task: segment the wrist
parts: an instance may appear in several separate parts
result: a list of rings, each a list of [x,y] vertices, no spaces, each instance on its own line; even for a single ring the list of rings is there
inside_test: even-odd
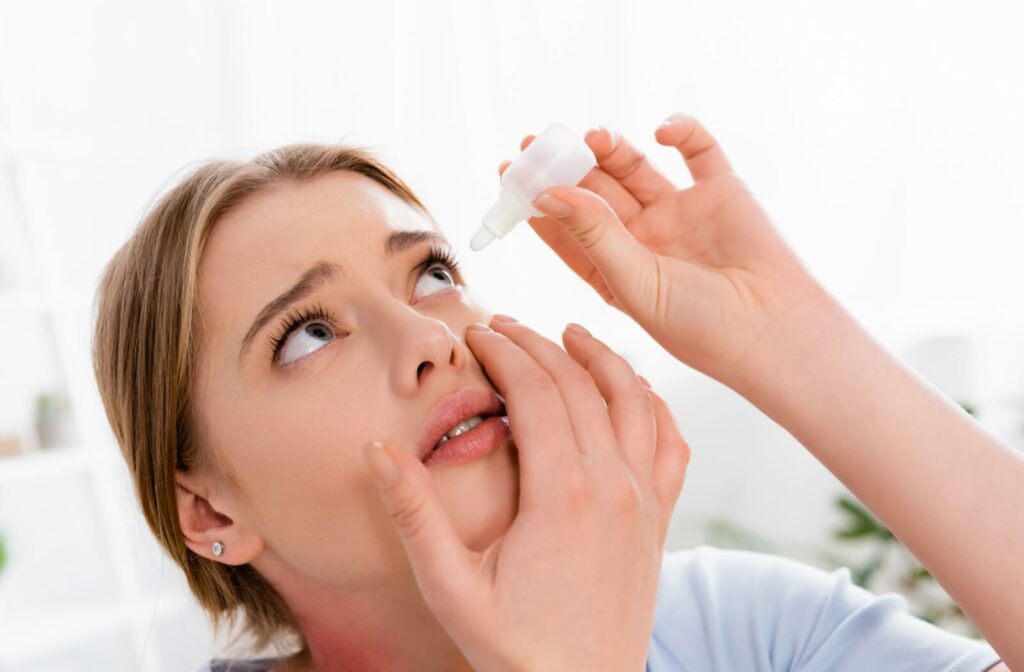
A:
[[[816,282],[805,297],[783,316],[775,320],[754,345],[731,367],[734,375],[726,384],[783,426],[789,428],[792,417],[811,397],[825,393],[838,382],[824,374],[846,357],[869,358],[881,352],[872,346],[869,335],[838,301]]]

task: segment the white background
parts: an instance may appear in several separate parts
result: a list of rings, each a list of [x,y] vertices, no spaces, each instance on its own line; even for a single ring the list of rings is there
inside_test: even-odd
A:
[[[89,376],[90,300],[101,269],[162,187],[203,158],[242,156],[293,141],[350,141],[373,145],[429,206],[453,242],[475,292],[495,311],[513,314],[555,340],[567,321],[579,321],[623,354],[670,400],[694,454],[668,546],[681,549],[708,540],[708,520],[725,519],[770,541],[782,552],[814,563],[836,523],[832,498],[843,489],[789,434],[731,391],[664,355],[647,335],[600,301],[523,225],[479,254],[467,242],[498,191],[498,163],[517,154],[520,139],[557,119],[580,132],[599,123],[619,129],[681,186],[689,183],[677,153],[654,143],[653,130],[671,111],[694,113],[711,129],[806,265],[873,334],[957,400],[978,405],[980,420],[1005,441],[1024,446],[1023,264],[1024,226],[1024,15],[1016,2],[884,2],[378,2],[179,0],[172,2],[0,2],[0,253],[0,434],[27,432],[35,393],[61,386],[72,394],[78,439],[90,457],[20,468],[0,460],[0,524],[11,558],[0,578],[0,625],[20,625],[18,644],[0,626],[0,669],[72,669],[111,669],[188,670],[215,653],[201,615],[189,608],[178,569],[155,550],[136,511]],[[62,657],[54,612],[78,626],[99,602],[138,608]],[[47,659],[29,659],[40,650],[56,652]]]

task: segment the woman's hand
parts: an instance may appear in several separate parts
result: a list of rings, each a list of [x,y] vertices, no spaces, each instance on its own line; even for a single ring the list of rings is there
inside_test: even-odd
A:
[[[384,504],[400,535],[424,600],[475,670],[642,670],[650,641],[663,545],[668,523],[682,485],[689,450],[664,402],[640,381],[627,362],[592,336],[569,329],[563,335],[566,351],[518,322],[494,320],[494,330],[469,328],[467,342],[504,398],[519,459],[520,497],[518,514],[506,534],[481,553],[472,551],[460,540],[432,488],[431,475],[410,451],[386,445],[381,453],[367,453],[371,462],[388,455],[395,465],[380,486]]]
[[[681,152],[695,185],[681,190],[653,166],[637,148],[614,132],[603,128],[585,137],[599,163],[577,187],[561,186],[543,190],[533,205],[550,216],[528,220],[533,228],[558,255],[608,303],[632,317],[677,359],[736,389],[747,372],[745,356],[773,330],[795,318],[798,310],[816,310],[819,302],[832,300],[797,259],[731,166],[714,138],[693,117],[674,115],[654,132],[656,140]],[[534,138],[528,134],[521,145],[524,150]],[[508,160],[499,167],[499,174],[508,166]]]
[[[576,187],[551,187],[533,205],[551,216],[529,220],[532,226],[554,251],[609,303],[630,315],[677,358],[736,390],[788,431],[863,501],[930,571],[1012,668],[1024,670],[1024,579],[1020,569],[1024,546],[1021,522],[1024,509],[1024,458],[885,349],[809,275],[731,168],[719,145],[696,120],[677,114],[654,134],[659,143],[679,149],[695,182],[692,188],[678,189],[625,140],[604,129],[586,137],[600,164]],[[546,194],[565,202],[564,211],[542,197]]]

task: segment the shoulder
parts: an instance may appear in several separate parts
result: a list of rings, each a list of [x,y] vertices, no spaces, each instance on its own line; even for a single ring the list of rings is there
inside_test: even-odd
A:
[[[662,663],[648,669],[853,670],[867,669],[910,670],[984,670],[999,659],[984,643],[948,633],[908,614],[906,600],[898,594],[875,595],[853,584],[848,569],[842,568],[829,572],[785,558],[765,554],[700,546],[693,550],[668,552],[664,555],[657,599],[650,660]]]

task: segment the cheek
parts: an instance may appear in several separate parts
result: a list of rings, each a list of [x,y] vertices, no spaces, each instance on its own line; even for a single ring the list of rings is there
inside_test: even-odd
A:
[[[240,464],[245,473],[240,475],[254,494],[252,499],[260,531],[284,562],[299,573],[335,585],[391,580],[405,571],[403,549],[394,535],[362,458],[361,447],[379,427],[385,407],[360,397],[341,396],[340,390],[334,393],[306,397],[303,402],[292,401],[250,416],[250,434],[255,442],[249,457]]]
[[[263,478],[298,488],[304,484],[323,483],[343,491],[364,477],[359,449],[379,424],[376,416],[382,412],[382,405],[369,403],[368,395],[355,393],[349,385],[337,385],[330,389],[290,390],[274,395],[270,405],[249,414],[247,434],[260,437],[261,454],[254,456],[254,471],[263,474]]]

